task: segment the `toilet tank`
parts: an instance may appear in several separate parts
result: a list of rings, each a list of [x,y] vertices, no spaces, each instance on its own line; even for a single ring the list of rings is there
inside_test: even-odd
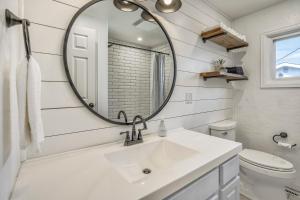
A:
[[[232,120],[225,120],[223,121],[218,122],[210,124],[209,125],[209,129],[210,135],[218,137],[225,139],[231,140],[235,141],[235,130],[237,122]]]

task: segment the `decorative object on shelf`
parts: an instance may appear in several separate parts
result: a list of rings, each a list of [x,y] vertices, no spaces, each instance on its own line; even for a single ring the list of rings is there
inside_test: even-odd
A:
[[[167,13],[172,13],[177,11],[181,8],[182,4],[181,0],[157,0],[155,5],[156,9],[160,12]],[[138,8],[138,7],[135,3],[130,0],[115,0],[113,1],[115,6],[116,7],[121,10],[127,12],[132,12],[137,10]],[[142,16],[142,18],[148,21],[152,20],[151,18],[147,17],[148,16]],[[135,2],[139,3],[147,0],[135,0]],[[148,14],[146,13],[144,13],[144,15]]]
[[[215,43],[224,47],[229,51],[235,49],[246,47],[248,46],[248,43],[246,42],[246,38],[245,36],[238,33],[232,29],[221,23],[219,26],[211,28],[206,31],[202,32],[201,35],[202,38],[204,43],[208,40],[210,40]]]
[[[298,144],[291,144],[279,141],[276,140],[277,137],[280,137],[284,139],[288,137],[288,134],[286,132],[282,132],[279,134],[277,134],[272,137],[274,138],[272,138],[275,143],[277,143],[277,145],[287,148],[291,149],[297,145]]]
[[[227,83],[231,81],[248,80],[248,77],[243,75],[234,74],[225,72],[214,71],[212,72],[206,72],[200,73],[200,75],[205,81],[210,78],[221,78],[226,79]]]
[[[227,60],[221,59],[219,59],[214,62],[214,66],[216,71],[224,71],[225,69],[224,65],[226,61]]]
[[[242,66],[237,66],[235,67],[226,67],[226,71],[229,73],[237,74],[242,75],[244,75],[244,72]]]
[[[157,0],[155,6],[158,11],[165,13],[172,13],[177,11],[181,8],[182,4],[180,0]]]

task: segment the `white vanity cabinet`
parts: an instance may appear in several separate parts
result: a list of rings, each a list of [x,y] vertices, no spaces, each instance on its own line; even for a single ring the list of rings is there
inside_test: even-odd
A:
[[[238,156],[235,156],[211,171],[205,175],[194,181],[186,186],[165,199],[166,200],[240,200],[240,180],[238,175],[239,173],[239,160]]]
[[[240,198],[240,179],[239,177],[235,177],[234,180],[230,181],[225,187],[220,190],[220,200],[239,200]]]
[[[213,195],[218,193],[219,187],[219,171],[218,167],[207,174],[198,179],[186,186],[169,197],[167,200],[202,200],[200,199],[206,200],[210,200]]]
[[[238,175],[239,175],[239,158],[240,157],[236,156],[234,158],[230,159],[224,163],[219,167],[220,169],[220,190],[219,197],[220,195],[220,200],[239,200],[240,196],[240,179]]]

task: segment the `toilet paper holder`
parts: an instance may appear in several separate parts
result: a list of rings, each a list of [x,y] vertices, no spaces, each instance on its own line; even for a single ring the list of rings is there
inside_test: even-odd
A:
[[[278,144],[278,140],[277,142],[276,137],[287,138],[288,136],[289,135],[285,132],[281,132],[280,134],[275,134],[273,137],[273,141]],[[292,146],[291,144],[291,148],[295,147],[297,144],[293,144]]]

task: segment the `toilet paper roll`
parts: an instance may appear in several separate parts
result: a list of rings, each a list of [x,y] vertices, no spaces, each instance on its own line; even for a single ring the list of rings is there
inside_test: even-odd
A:
[[[282,142],[278,142],[278,145],[286,148],[292,149],[292,144]]]

